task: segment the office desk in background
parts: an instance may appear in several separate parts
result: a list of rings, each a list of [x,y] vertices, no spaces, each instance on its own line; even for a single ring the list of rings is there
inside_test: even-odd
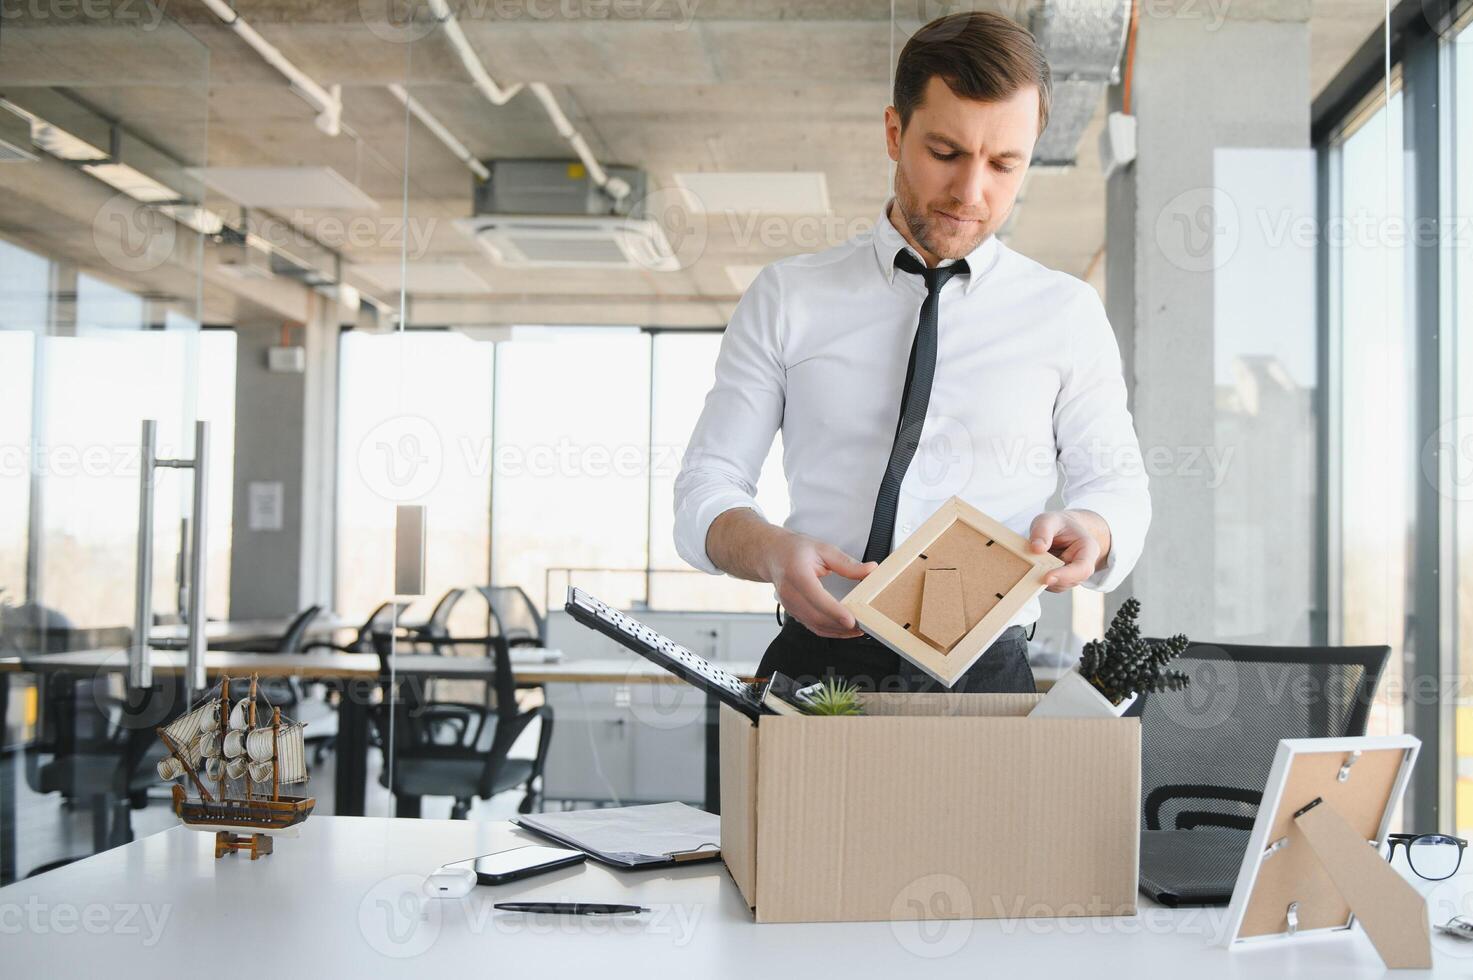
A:
[[[593,863],[506,885],[478,888],[462,900],[417,899],[423,878],[438,865],[532,841],[509,823],[314,817],[304,823],[300,838],[279,840],[274,854],[261,860],[213,859],[211,835],[174,828],[0,890],[0,915],[7,975],[155,979],[162,974],[215,971],[232,977],[287,969],[295,977],[467,976],[598,977],[602,980],[819,975],[861,980],[912,976],[1190,977],[1194,980],[1290,975],[1308,980],[1383,975],[1381,962],[1360,929],[1230,952],[1214,945],[1224,909],[1166,909],[1145,901],[1135,916],[758,925],[721,863],[619,873]],[[639,903],[653,912],[633,917],[525,916],[491,911],[491,902],[511,900]],[[1434,933],[1434,976],[1467,975],[1473,968],[1473,945]],[[1473,873],[1456,877],[1461,894],[1473,887]]]

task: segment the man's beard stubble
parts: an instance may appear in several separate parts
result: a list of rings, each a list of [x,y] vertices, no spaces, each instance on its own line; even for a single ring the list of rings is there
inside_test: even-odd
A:
[[[897,164],[895,176],[895,197],[906,225],[913,239],[921,245],[926,251],[940,259],[959,259],[967,256],[992,234],[991,224],[984,224],[981,231],[971,240],[965,243],[958,249],[949,250],[938,242],[933,234],[925,209],[917,199],[907,179],[901,166]]]

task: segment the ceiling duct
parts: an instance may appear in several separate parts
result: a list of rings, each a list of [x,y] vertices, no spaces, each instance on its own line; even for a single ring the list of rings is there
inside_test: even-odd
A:
[[[1117,83],[1128,30],[1131,0],[1047,0],[1031,14],[1030,27],[1052,67],[1053,99],[1048,127],[1036,143],[1032,167],[1072,167],[1083,132],[1095,115],[1108,86]]]
[[[30,120],[0,105],[0,163],[35,162],[38,158],[33,149]]]
[[[646,182],[644,173],[634,168],[607,166],[606,181],[619,180],[631,190],[620,202],[612,200],[580,160],[506,160],[487,162],[489,178],[475,187],[474,217],[455,222],[498,265],[514,268],[644,269],[654,271],[672,271],[680,267],[660,223],[642,211]]]

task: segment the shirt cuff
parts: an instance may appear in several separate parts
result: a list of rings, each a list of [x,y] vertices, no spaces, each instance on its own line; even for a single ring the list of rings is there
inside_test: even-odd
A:
[[[1143,535],[1129,514],[1129,508],[1113,497],[1100,495],[1080,498],[1067,504],[1067,509],[1091,511],[1101,517],[1110,531],[1111,545],[1104,566],[1080,583],[1083,587],[1103,593],[1112,591],[1132,572],[1143,546]]]
[[[750,509],[765,520],[765,515],[752,496],[734,488],[705,496],[696,508],[687,525],[689,536],[678,550],[685,561],[698,570],[714,575],[725,574],[710,559],[706,549],[706,543],[710,527],[716,518],[726,511],[743,508]]]

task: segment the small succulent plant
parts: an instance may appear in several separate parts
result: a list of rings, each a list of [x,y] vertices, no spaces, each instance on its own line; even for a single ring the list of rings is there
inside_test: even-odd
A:
[[[852,683],[830,677],[825,679],[807,698],[808,712],[815,715],[842,716],[863,714],[863,705],[859,689]]]
[[[1102,639],[1086,642],[1078,672],[1115,705],[1137,693],[1179,690],[1189,683],[1186,673],[1166,667],[1185,650],[1189,641],[1185,635],[1177,634],[1163,640],[1150,641],[1143,638],[1137,621],[1141,607],[1138,599],[1131,597],[1122,604]]]

